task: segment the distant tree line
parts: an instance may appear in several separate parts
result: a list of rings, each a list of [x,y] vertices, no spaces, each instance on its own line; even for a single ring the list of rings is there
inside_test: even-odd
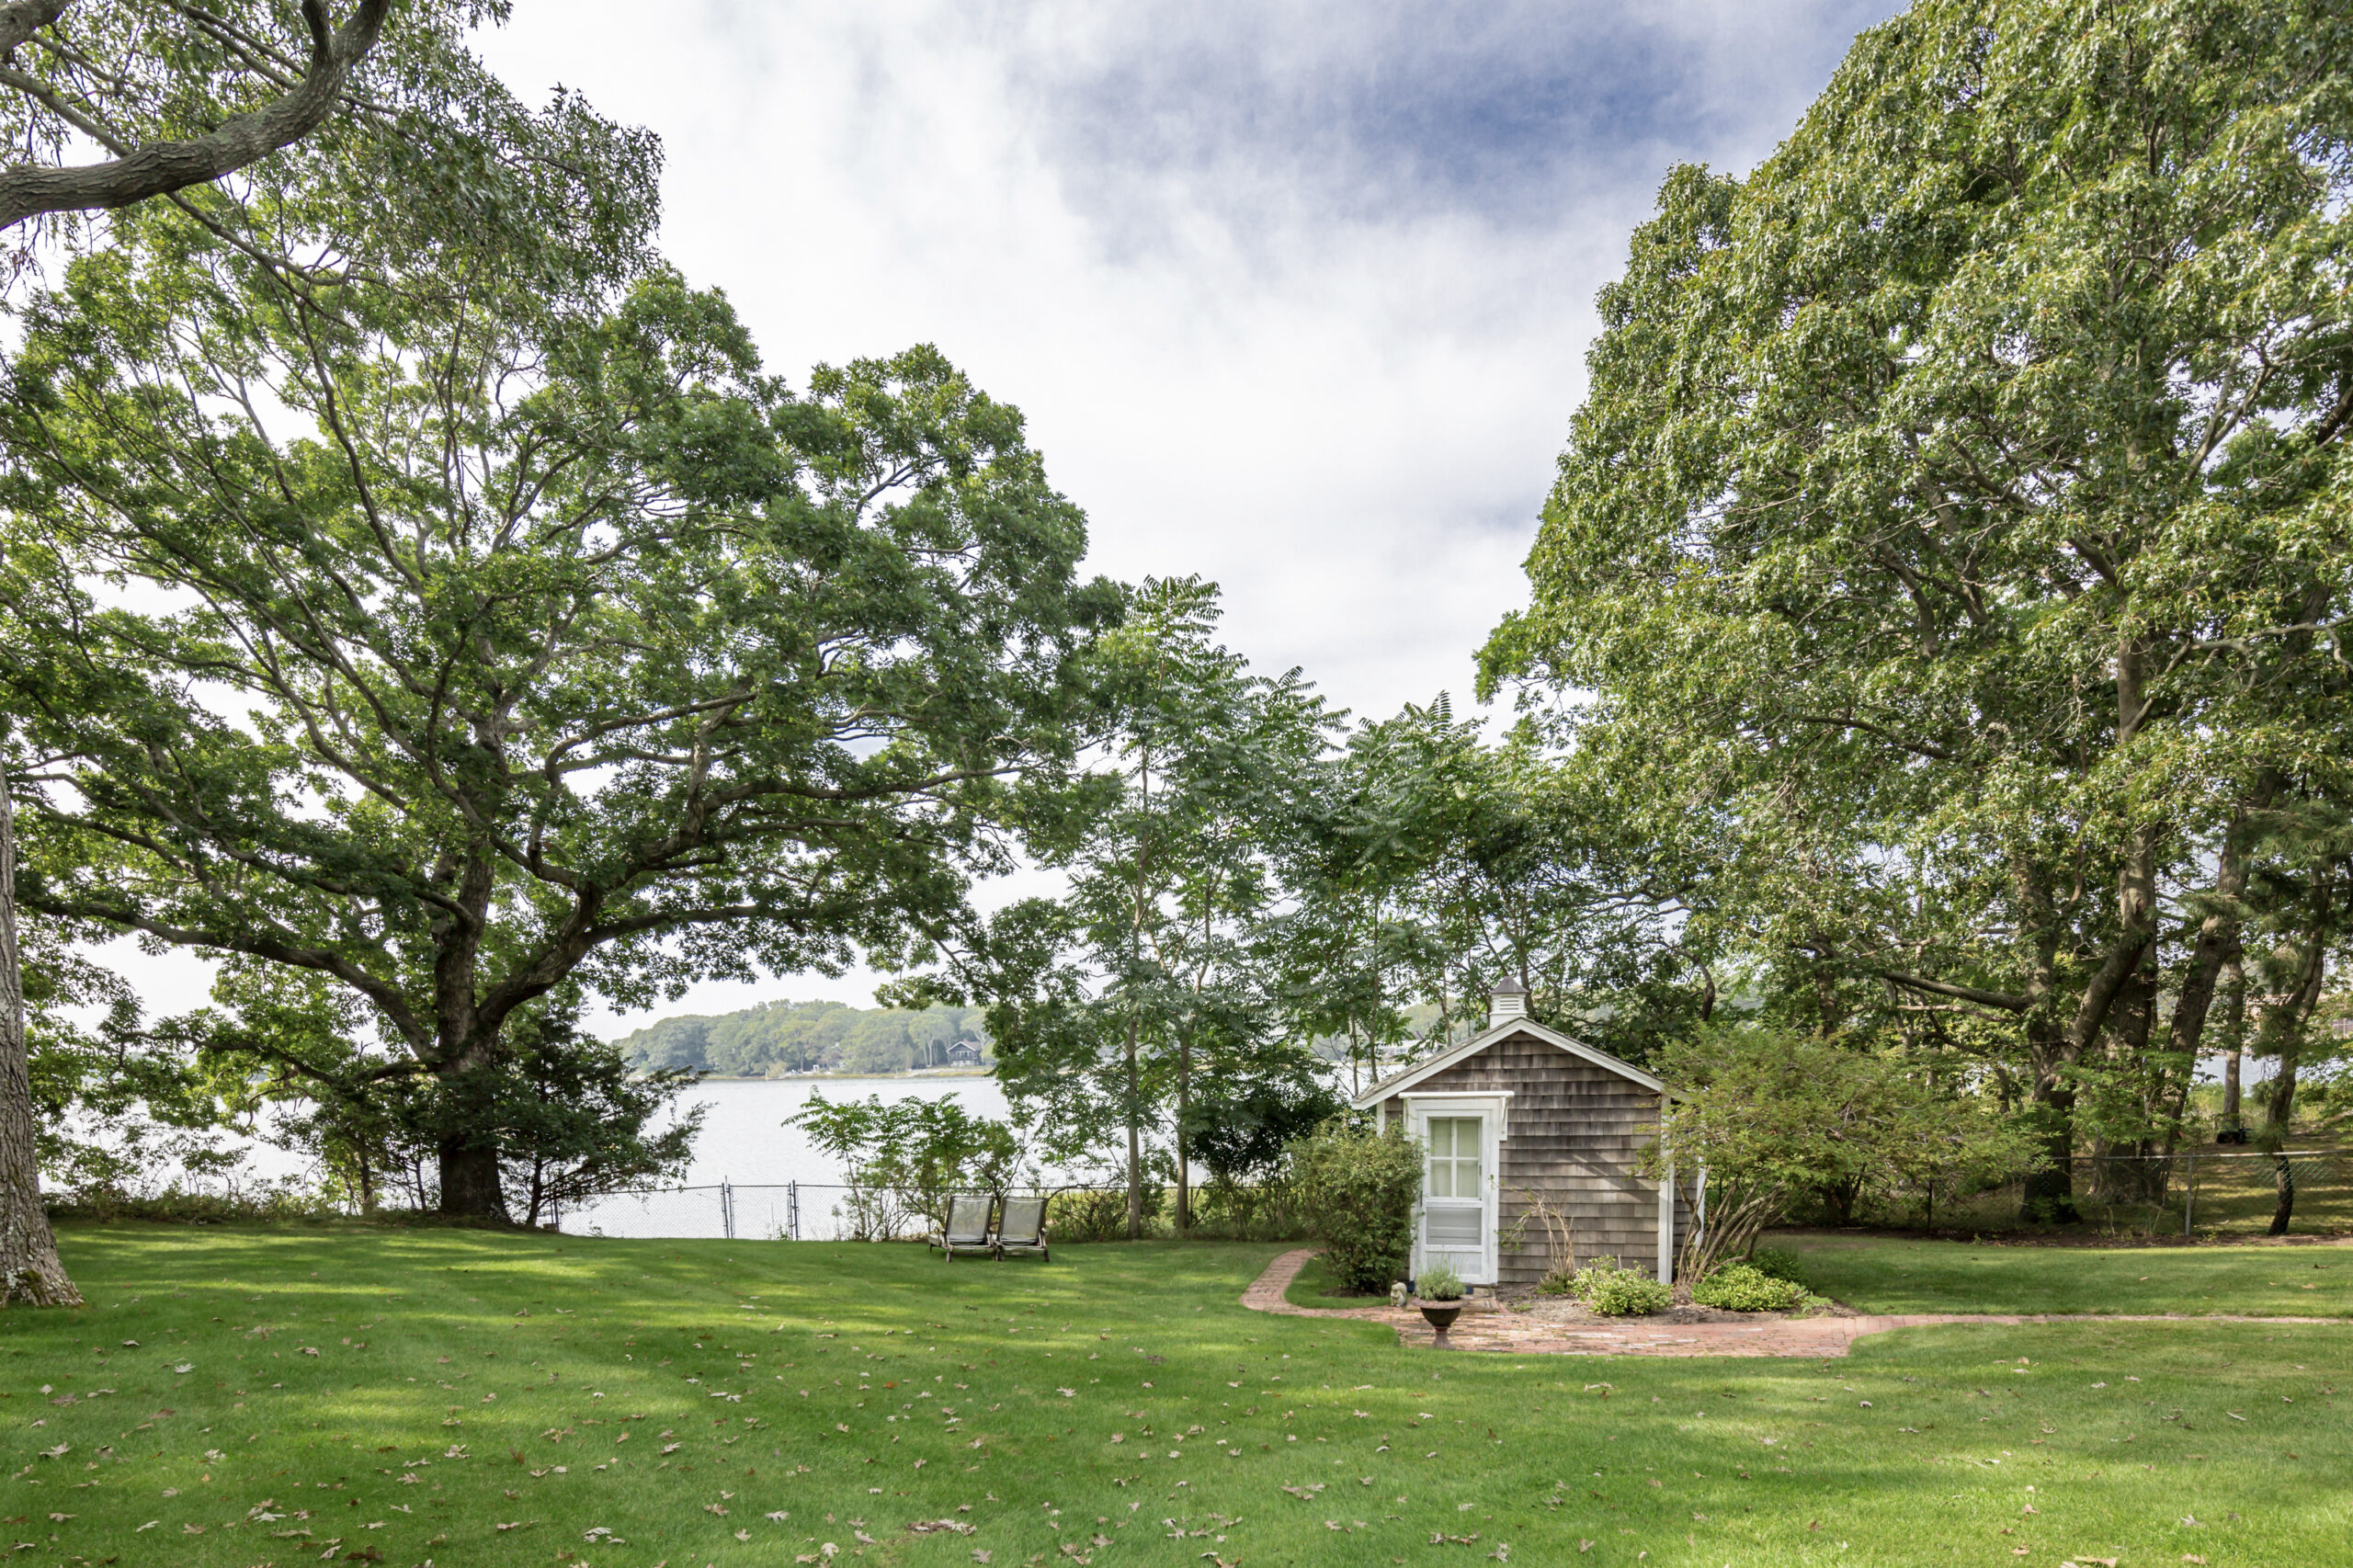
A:
[[[977,1008],[941,1006],[918,1010],[862,1008],[828,1001],[768,1003],[725,1015],[669,1017],[623,1037],[617,1042],[631,1066],[641,1071],[683,1070],[733,1077],[822,1071],[884,1074],[948,1064],[948,1048],[968,1038],[986,1046],[983,1017]]]

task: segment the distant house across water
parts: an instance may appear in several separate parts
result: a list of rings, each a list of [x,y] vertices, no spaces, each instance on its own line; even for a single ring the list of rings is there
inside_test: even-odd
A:
[[[957,1040],[947,1048],[944,1065],[979,1067],[984,1063],[983,1042],[976,1039],[968,1037]]]

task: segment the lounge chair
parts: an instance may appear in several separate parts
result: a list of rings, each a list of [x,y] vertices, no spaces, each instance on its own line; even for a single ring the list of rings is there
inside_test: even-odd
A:
[[[1044,1221],[1047,1199],[1041,1197],[1006,1198],[996,1240],[996,1250],[1000,1258],[1008,1255],[1035,1255],[1051,1261],[1051,1253],[1047,1244]]]
[[[949,1260],[961,1254],[985,1254],[993,1252],[995,1244],[990,1224],[995,1202],[991,1195],[952,1195],[945,1228],[931,1234],[928,1246],[944,1252]]]

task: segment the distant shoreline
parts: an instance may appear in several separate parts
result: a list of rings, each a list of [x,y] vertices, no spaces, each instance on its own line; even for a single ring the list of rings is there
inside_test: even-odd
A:
[[[732,1074],[710,1072],[699,1072],[694,1082],[767,1082],[882,1079],[887,1078],[937,1079],[988,1078],[994,1076],[993,1067],[975,1067],[939,1068],[869,1071],[824,1071],[774,1074]]]

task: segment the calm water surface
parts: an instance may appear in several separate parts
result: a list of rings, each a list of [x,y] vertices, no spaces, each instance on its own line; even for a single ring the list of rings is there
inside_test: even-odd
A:
[[[739,1081],[708,1080],[687,1090],[677,1100],[680,1107],[708,1107],[687,1181],[689,1185],[718,1184],[839,1183],[843,1176],[833,1159],[813,1148],[801,1130],[782,1125],[816,1094],[835,1103],[877,1096],[889,1104],[909,1099],[956,1099],[972,1115],[1002,1119],[1009,1109],[1005,1096],[992,1077],[919,1078],[881,1077]]]
[[[698,1085],[678,1097],[682,1111],[698,1105],[707,1108],[684,1190],[600,1199],[563,1214],[562,1228],[570,1233],[643,1237],[827,1238],[838,1233],[841,1171],[830,1156],[813,1148],[800,1129],[783,1125],[816,1094],[834,1103],[876,1096],[885,1101],[955,1098],[974,1115],[1003,1119],[1008,1104],[993,1077],[709,1081]]]

